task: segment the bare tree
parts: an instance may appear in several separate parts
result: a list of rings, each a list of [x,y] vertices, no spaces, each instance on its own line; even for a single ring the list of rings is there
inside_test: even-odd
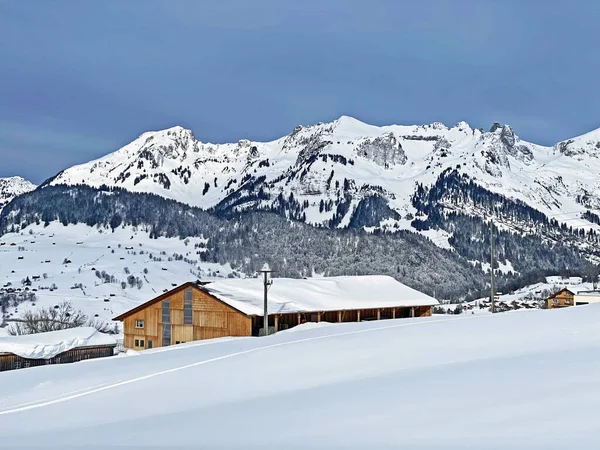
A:
[[[69,302],[64,302],[53,307],[41,308],[24,312],[18,320],[7,328],[8,333],[12,335],[23,335],[47,332],[67,329],[86,326],[94,327],[99,331],[109,333],[114,329],[110,324],[95,320],[90,320],[86,314],[80,310],[76,310]]]

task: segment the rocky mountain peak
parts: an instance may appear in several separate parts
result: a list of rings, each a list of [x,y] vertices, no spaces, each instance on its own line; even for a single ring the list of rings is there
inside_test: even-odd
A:
[[[15,197],[34,190],[37,186],[30,182],[19,176],[12,176],[14,177],[0,178],[0,210]]]

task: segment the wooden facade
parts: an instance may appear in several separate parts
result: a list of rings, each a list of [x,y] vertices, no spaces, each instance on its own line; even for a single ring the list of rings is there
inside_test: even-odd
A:
[[[199,340],[229,336],[250,336],[252,332],[251,327],[251,318],[197,287],[192,283],[187,283],[179,287],[116,318],[124,322],[124,347],[134,349],[147,349]],[[186,318],[186,296],[191,297],[191,301],[188,300],[188,312]]]
[[[546,300],[546,305],[547,309],[561,308],[566,307],[574,306],[575,304],[574,300],[575,294],[566,288],[561,290],[547,299]]]
[[[26,358],[10,353],[0,353],[0,372],[10,370],[46,365],[70,363],[90,359],[113,356],[114,352],[115,345],[110,345],[82,347],[72,349],[59,354],[49,359],[34,359]]]
[[[264,324],[263,316],[248,315],[236,309],[203,289],[195,283],[186,283],[115,318],[124,323],[124,347],[139,350],[153,348],[199,340],[231,336],[258,336]],[[290,328],[305,322],[349,322],[431,316],[432,306],[413,307],[379,308],[351,310],[298,312],[269,315],[269,333]]]

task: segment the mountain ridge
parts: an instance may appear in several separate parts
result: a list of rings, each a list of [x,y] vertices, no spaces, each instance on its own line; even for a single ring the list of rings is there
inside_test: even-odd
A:
[[[449,127],[439,122],[425,125],[370,125],[348,115],[331,122],[297,127],[289,134],[269,142],[259,142],[243,139],[235,143],[215,144],[198,141],[191,130],[178,126],[158,131],[145,132],[129,144],[103,157],[65,170],[49,180],[48,184],[86,184],[94,187],[107,186],[122,187],[133,192],[150,192],[208,210],[241,210],[245,209],[286,210],[287,215],[313,225],[343,227],[349,225],[362,200],[379,196],[396,213],[379,219],[378,224],[410,229],[410,224],[398,218],[417,214],[410,201],[417,184],[432,185],[445,170],[452,168],[470,176],[474,181],[489,190],[523,202],[551,216],[564,211],[583,213],[587,210],[600,211],[600,185],[595,174],[600,172],[600,129],[548,146],[543,146],[521,140],[509,125],[494,124],[489,131],[473,128],[465,121]]]

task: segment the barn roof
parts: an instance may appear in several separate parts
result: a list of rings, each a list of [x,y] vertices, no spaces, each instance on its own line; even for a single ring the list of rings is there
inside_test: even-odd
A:
[[[282,278],[274,278],[268,292],[269,314],[275,314],[301,312],[316,312],[394,307],[432,306],[440,303],[436,299],[403,284],[388,276],[372,275],[374,276],[348,276],[298,279]],[[173,289],[114,318],[121,321],[126,317],[170,296],[188,287],[194,287],[207,293],[217,300],[228,305],[246,315],[263,316],[263,278],[247,278],[245,279],[227,279],[201,284],[188,282]]]
[[[561,290],[555,293],[549,297],[548,298],[548,299],[552,299],[558,295],[562,293],[566,293],[570,295],[575,295],[572,291],[567,288],[562,288]]]
[[[303,279],[275,278],[268,292],[269,314],[299,312],[351,310],[374,308],[423,306],[437,305],[438,301],[431,297],[407,286],[388,276],[343,276],[339,277],[311,278]],[[263,283],[260,279],[229,279],[208,284],[201,288],[224,302],[248,315],[263,316]]]
[[[117,343],[114,337],[98,332],[95,328],[89,327],[80,327],[71,329],[27,335],[0,337],[0,354],[12,354],[30,359],[49,359],[59,354],[75,348],[106,346],[116,346]]]
[[[600,295],[600,291],[599,290],[595,290],[589,291],[589,290],[587,291],[579,291],[578,290],[577,295],[588,296],[598,296]]]

